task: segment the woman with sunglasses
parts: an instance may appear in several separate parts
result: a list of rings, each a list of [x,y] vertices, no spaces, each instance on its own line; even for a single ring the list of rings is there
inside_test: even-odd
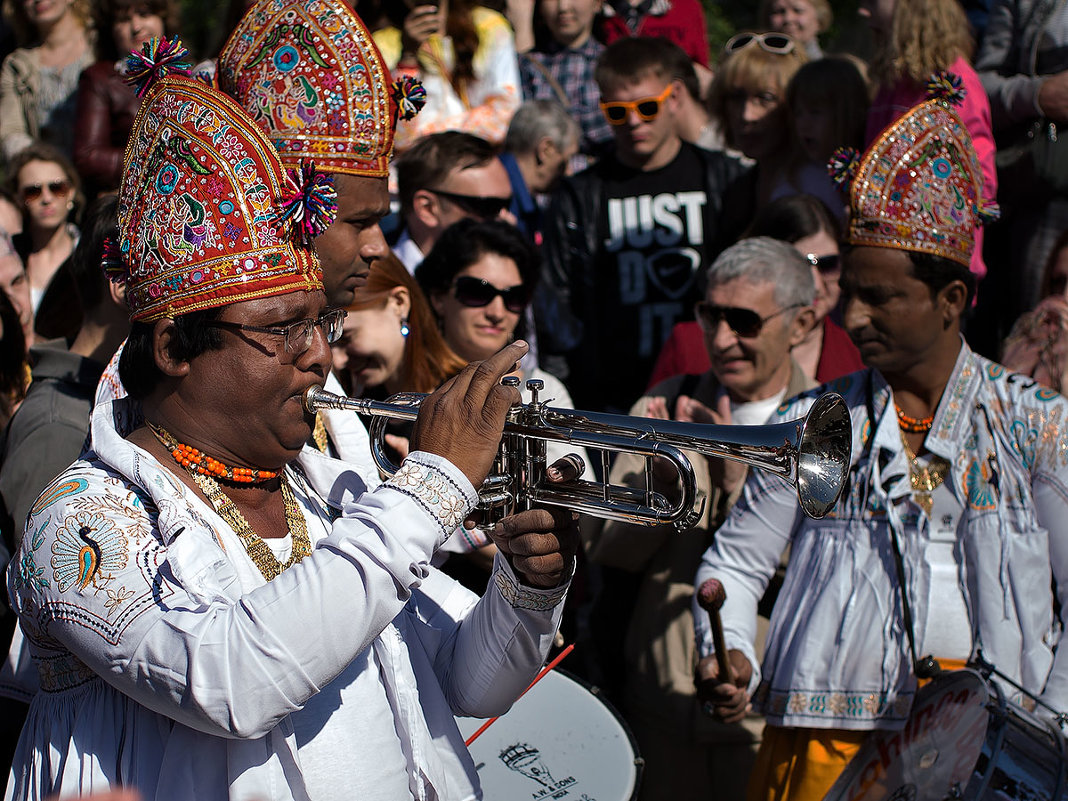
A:
[[[37,309],[64,262],[71,256],[79,238],[79,231],[74,222],[82,201],[79,176],[70,161],[54,147],[43,143],[36,143],[21,151],[9,164],[9,184],[23,211],[23,231],[13,239],[16,250],[23,259],[29,280],[33,307]],[[37,324],[38,331],[45,322],[39,318]],[[58,284],[55,291],[67,291]],[[66,305],[57,301],[59,308]]]
[[[866,143],[871,143],[892,123],[928,97],[928,82],[934,74],[947,73],[958,81],[964,93],[963,102],[954,107],[970,135],[983,172],[983,198],[988,204],[994,200],[998,186],[991,112],[985,89],[971,63],[974,47],[967,18],[958,0],[862,0],[858,13],[867,18],[875,43],[875,52],[870,64],[870,78],[876,90],[869,113],[866,129]],[[987,273],[982,256],[983,229],[981,225],[977,230],[970,270],[980,279]]]
[[[497,351],[514,339],[537,280],[539,266],[536,253],[519,231],[511,224],[498,220],[484,222],[467,219],[448,227],[414,274],[428,298],[447,345],[465,361],[475,361]],[[545,387],[539,394],[543,400],[552,399],[552,406],[573,408],[569,392],[557,378],[534,366],[522,365],[513,375],[520,378],[524,401],[531,399],[525,383],[533,379],[541,380]],[[550,445],[550,463],[555,458]],[[574,449],[563,449],[559,457]]]
[[[791,354],[806,374],[821,384],[864,367],[858,351],[842,328],[833,319],[840,299],[838,249],[840,229],[836,220],[824,203],[810,195],[795,195],[774,201],[762,210],[747,232],[747,237],[766,236],[792,244],[811,264],[817,295],[813,304],[815,320],[804,340],[792,349]],[[686,322],[676,325],[660,353],[649,383],[650,387],[674,375],[703,372],[711,368],[699,322]],[[753,328],[754,320],[736,319],[727,322],[735,331],[737,326]]]
[[[776,185],[782,180],[789,163],[789,131],[785,101],[787,86],[794,75],[807,60],[807,56],[792,38],[784,34],[765,33],[739,33],[727,42],[712,88],[709,104],[723,129],[727,146],[740,152],[757,163],[754,173],[757,209],[768,202]]]
[[[792,349],[791,354],[805,373],[821,384],[864,367],[859,352],[842,327],[831,318],[837,316],[840,297],[839,277],[841,272],[838,243],[841,236],[841,229],[835,217],[822,201],[810,195],[795,195],[772,202],[758,216],[748,232],[749,237],[767,236],[792,244],[810,263],[816,288],[816,296],[812,305],[815,312],[814,324],[802,341]]]
[[[416,271],[415,276],[428,299],[446,344],[465,362],[481,360],[485,354],[495,353],[513,340],[537,280],[538,266],[536,253],[516,227],[501,220],[479,221],[465,218],[446,229]],[[544,383],[538,398],[560,408],[574,408],[569,392],[558,379],[536,367],[525,367],[510,374],[520,379],[520,390],[524,403],[533,398],[526,381],[538,380]],[[494,547],[483,533],[476,531],[458,531],[446,544],[445,550],[472,554],[472,562],[487,568],[492,562]],[[584,449],[552,443],[547,446],[548,464],[575,452],[588,465],[589,461]],[[469,577],[461,564],[452,563],[446,569],[463,582]],[[470,577],[472,582],[484,585],[485,573]]]

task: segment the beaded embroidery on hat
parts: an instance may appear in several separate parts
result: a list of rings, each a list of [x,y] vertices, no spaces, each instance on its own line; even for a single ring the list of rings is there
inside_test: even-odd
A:
[[[297,222],[284,216],[281,201],[289,185],[278,155],[264,133],[231,98],[197,80],[169,75],[149,88],[134,123],[126,153],[118,212],[120,235],[117,248],[109,248],[108,273],[126,281],[128,303],[133,321],[147,321],[254,298],[322,289],[321,268],[312,249],[297,241]]]
[[[841,176],[850,168],[856,169],[850,188],[851,211],[847,236],[850,245],[885,247],[932,254],[968,265],[974,245],[975,229],[994,211],[982,201],[982,172],[970,135],[951,105],[962,98],[964,91],[953,75],[933,75],[928,88],[935,96],[913,108],[880,134],[857,163],[847,164],[846,154],[837,154],[831,166],[834,175]]]
[[[343,0],[259,0],[244,15],[220,53],[218,74],[221,88],[239,101],[271,137],[286,166],[297,167],[302,159],[313,158],[320,170],[376,177],[387,176],[398,109],[398,96],[385,63],[366,26]],[[399,95],[408,114],[412,90]]]

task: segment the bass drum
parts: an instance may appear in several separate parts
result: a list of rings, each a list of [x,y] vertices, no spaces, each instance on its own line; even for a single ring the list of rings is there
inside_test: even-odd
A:
[[[904,730],[873,732],[826,795],[824,801],[942,801],[949,798],[970,801],[1068,801],[1066,742],[1058,728],[1005,698],[997,686],[972,669],[944,673],[919,690]]]
[[[486,801],[509,801],[550,799],[564,801],[632,801],[636,798],[642,765],[632,735],[615,710],[577,679],[559,670],[553,670],[545,676],[472,743],[469,749],[475,762]],[[466,740],[484,723],[481,719],[457,718],[456,723]]]

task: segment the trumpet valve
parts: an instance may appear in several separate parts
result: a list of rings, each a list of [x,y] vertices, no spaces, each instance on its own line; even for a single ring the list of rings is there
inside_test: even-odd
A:
[[[539,379],[531,379],[526,382],[526,387],[531,395],[531,405],[539,405],[539,394],[544,388],[544,381]]]

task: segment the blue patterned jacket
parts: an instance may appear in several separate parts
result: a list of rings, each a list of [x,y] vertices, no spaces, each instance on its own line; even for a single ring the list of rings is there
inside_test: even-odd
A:
[[[755,704],[774,725],[858,730],[901,727],[907,717],[915,690],[889,533],[892,526],[901,542],[910,602],[918,629],[927,618],[930,575],[924,558],[929,522],[911,495],[908,466],[888,384],[877,371],[865,369],[788,402],[778,411],[784,420],[802,416],[822,389],[841,392],[851,411],[854,442],[849,485],[835,509],[823,520],[808,519],[799,511],[793,487],[761,471],[751,471],[743,495],[704,556],[695,585],[712,576],[722,580],[728,596],[722,612],[729,647],[742,650],[757,665],[753,644],[757,603],[786,546],[791,547],[788,571],[771,620],[763,661],[750,686]],[[962,506],[954,555],[971,628],[973,650],[1056,709],[1068,709],[1068,652],[1055,649],[1063,626],[1053,608],[1068,609],[1068,402],[1057,393],[974,354],[963,344],[924,446],[951,463],[945,482]],[[698,643],[702,655],[713,653],[707,615],[695,609]]]

